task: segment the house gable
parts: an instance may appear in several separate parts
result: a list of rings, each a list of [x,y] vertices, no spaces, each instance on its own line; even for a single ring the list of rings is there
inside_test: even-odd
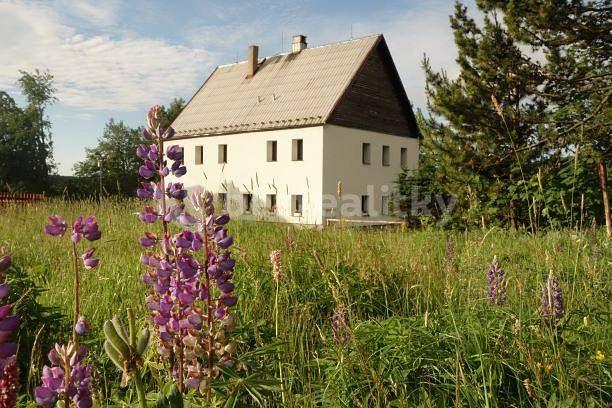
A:
[[[326,123],[347,127],[373,131],[389,134],[418,138],[419,133],[415,117],[388,48],[382,35],[378,42],[372,49],[327,118]]]

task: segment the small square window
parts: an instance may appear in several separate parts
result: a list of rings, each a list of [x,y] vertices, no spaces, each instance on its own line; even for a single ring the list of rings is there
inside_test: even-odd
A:
[[[370,152],[371,148],[370,143],[363,143],[362,146],[362,163],[368,165],[370,164]]]
[[[400,152],[400,162],[402,167],[406,167],[407,165],[407,148],[403,147]]]
[[[383,145],[382,148],[382,165],[385,166],[390,166],[390,147],[386,145]]]
[[[303,159],[303,139],[293,139],[292,142],[292,160],[295,161],[302,161]]]
[[[203,164],[203,146],[195,146],[195,163],[196,165],[200,165]]]
[[[252,213],[252,194],[243,194],[243,208],[245,213]]]
[[[222,164],[227,163],[227,144],[219,144],[218,147],[218,163]]]
[[[227,210],[227,194],[225,193],[218,193],[217,196],[217,200],[219,208],[223,210]]]
[[[368,216],[369,214],[369,196],[367,195],[362,195],[361,198],[361,207],[362,215],[364,216]]]
[[[275,213],[277,204],[276,203],[276,194],[268,194],[266,198],[266,207],[269,213]]]
[[[267,141],[267,161],[270,162],[276,162],[277,160],[277,141]]]
[[[292,195],[292,212],[294,216],[301,216],[302,214],[303,207],[302,206],[302,195]]]
[[[384,216],[388,216],[389,214],[389,197],[388,195],[384,195],[382,196],[381,205],[381,214]]]

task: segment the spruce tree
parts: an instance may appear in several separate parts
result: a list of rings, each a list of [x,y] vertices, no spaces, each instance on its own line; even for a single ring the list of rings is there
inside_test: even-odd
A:
[[[552,129],[553,138],[542,138],[539,142],[541,147],[554,152],[566,166],[577,159],[591,168],[592,172],[598,173],[602,198],[590,197],[589,202],[599,201],[605,209],[597,214],[603,214],[610,234],[612,230],[612,222],[607,201],[607,167],[612,156],[611,130],[610,121],[612,114],[610,99],[612,95],[611,81],[612,77],[612,8],[609,1],[553,0],[479,0],[478,5],[485,10],[502,10],[504,21],[510,32],[516,39],[530,46],[536,52],[543,54],[546,60],[545,68],[542,72],[545,79],[543,86],[538,91],[539,96],[547,101],[548,107],[547,126]],[[588,190],[591,186],[583,185],[580,190]]]
[[[541,121],[546,106],[536,92],[543,80],[540,65],[523,54],[494,13],[485,14],[481,28],[467,13],[466,7],[457,2],[451,24],[458,52],[456,61],[460,69],[458,78],[450,79],[445,72],[434,72],[426,58],[423,62],[426,78],[426,92],[430,116],[426,121],[423,143],[424,150],[431,149],[437,156],[438,167],[435,178],[445,178],[445,191],[458,196],[457,215],[466,223],[500,223],[506,225],[519,223],[533,227],[534,219],[531,197],[533,169],[538,166],[541,155],[529,146],[537,143],[542,134]]]

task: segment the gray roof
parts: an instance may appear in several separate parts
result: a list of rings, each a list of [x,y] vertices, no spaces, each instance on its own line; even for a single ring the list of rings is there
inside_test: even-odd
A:
[[[338,43],[305,49],[297,53],[286,53],[260,59],[259,66],[253,78],[248,78],[246,61],[217,67],[189,102],[172,124],[178,137],[185,137],[317,125],[325,123],[366,58],[383,36],[375,35]]]

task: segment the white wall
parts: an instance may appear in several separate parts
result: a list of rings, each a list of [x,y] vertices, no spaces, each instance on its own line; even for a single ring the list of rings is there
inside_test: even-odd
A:
[[[210,136],[185,139],[178,139],[167,142],[166,146],[176,144],[184,148],[187,174],[179,179],[189,189],[195,186],[202,186],[215,194],[222,192],[228,193],[228,212],[234,216],[242,216],[246,218],[276,220],[293,223],[322,224],[322,190],[323,126]],[[304,197],[302,217],[294,216],[291,210],[291,198],[292,194],[300,194]],[[292,139],[303,139],[303,161],[292,161]],[[244,214],[242,209],[243,193],[253,193],[253,215]],[[267,162],[267,144],[269,140],[277,140],[277,162]],[[277,194],[277,214],[270,214],[266,207],[266,194]],[[218,164],[218,144],[228,144],[228,163]],[[200,145],[204,147],[203,164],[195,165],[195,147]]]
[[[382,195],[391,193],[395,188],[394,180],[401,170],[400,157],[400,151],[402,147],[407,148],[407,168],[416,169],[418,165],[418,139],[391,135],[375,132],[330,125],[324,125],[323,160],[323,176],[324,218],[338,218],[340,210],[344,218],[360,218],[361,202],[361,195],[369,195],[370,216],[366,219],[388,219],[392,217],[382,215]],[[362,143],[370,143],[370,165],[362,164]],[[382,145],[390,146],[390,166],[382,166]],[[343,198],[341,202],[335,203],[337,192],[337,184],[340,179],[342,182]]]

